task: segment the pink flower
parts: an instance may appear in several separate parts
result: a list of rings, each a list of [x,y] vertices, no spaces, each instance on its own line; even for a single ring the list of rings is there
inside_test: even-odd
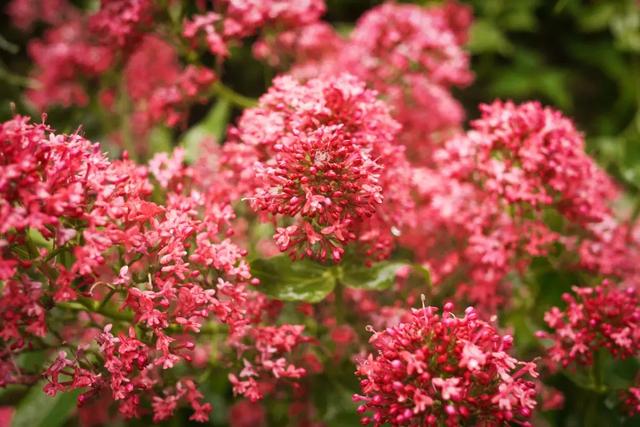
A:
[[[121,47],[129,47],[140,39],[142,30],[153,22],[153,1],[149,0],[102,0],[100,10],[89,18],[89,25],[92,31],[96,31],[104,37]]]
[[[99,76],[113,64],[114,52],[112,48],[98,43],[89,36],[89,31],[85,22],[76,18],[65,21],[58,26],[47,31],[42,40],[34,40],[30,42],[28,48],[29,54],[35,64],[34,79],[38,82],[38,86],[28,91],[27,95],[30,101],[38,108],[42,110],[51,105],[60,105],[67,107],[74,105],[84,106],[90,101],[84,86],[80,83],[80,79],[90,79]]]
[[[549,349],[549,356],[552,361],[565,367],[574,362],[583,365],[591,365],[598,350],[605,349],[615,358],[624,359],[640,355],[640,298],[636,289],[630,287],[625,289],[618,287],[606,279],[602,284],[593,288],[573,287],[574,294],[564,294],[563,298],[567,305],[564,311],[554,307],[545,314],[545,320],[552,332],[538,332],[540,338],[552,340],[552,345]]]
[[[403,184],[408,178],[408,166],[401,148],[393,145],[398,126],[389,115],[386,107],[357,80],[349,76],[326,80],[314,80],[301,84],[289,77],[278,77],[268,93],[261,98],[259,107],[245,111],[237,129],[231,132],[231,143],[224,146],[234,151],[240,141],[255,150],[254,176],[237,176],[243,186],[254,189],[247,199],[255,210],[268,216],[278,222],[293,219],[295,224],[277,228],[275,244],[292,256],[340,259],[348,243],[360,239],[371,257],[385,257],[394,243],[391,229],[411,221],[412,200]],[[385,191],[389,191],[389,202],[385,203]]]
[[[629,416],[634,416],[640,413],[640,387],[630,387],[629,389],[622,393],[623,399],[623,403],[627,410]]]
[[[354,401],[363,402],[358,409],[359,414],[372,410],[373,415],[361,418],[363,424],[415,425],[422,420],[427,425],[460,425],[470,421],[481,424],[496,424],[513,421],[530,426],[527,420],[536,404],[534,383],[522,378],[525,371],[536,377],[535,365],[518,361],[506,353],[513,343],[510,336],[501,337],[492,325],[481,320],[472,308],[467,309],[464,316],[460,318],[447,311],[438,316],[436,307],[428,307],[421,310],[413,310],[409,320],[373,334],[370,340],[377,352],[359,361],[357,370],[363,395],[354,395]],[[447,310],[453,308],[449,303]]]

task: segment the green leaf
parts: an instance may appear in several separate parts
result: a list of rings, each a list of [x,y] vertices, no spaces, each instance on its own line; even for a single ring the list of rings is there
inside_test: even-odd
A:
[[[402,267],[408,265],[402,262],[384,261],[375,264],[369,268],[365,266],[353,264],[342,267],[342,275],[341,280],[346,286],[355,288],[380,291],[385,290],[394,284],[397,272]]]
[[[164,152],[169,153],[172,149],[172,136],[171,131],[167,128],[163,126],[155,126],[151,131],[149,135],[148,141],[150,152],[154,154],[157,153]]]
[[[600,3],[595,3],[591,6],[583,9],[583,12],[576,17],[581,30],[588,32],[593,32],[603,30],[607,28],[614,17],[616,13],[616,7],[613,3],[602,2]]]
[[[4,37],[4,36],[0,35],[0,50],[3,50],[8,52],[12,54],[16,54],[19,50],[19,46],[11,42]]]
[[[260,284],[257,289],[274,298],[286,301],[301,301],[313,303],[321,301],[334,289],[336,282],[331,268],[310,260],[291,261],[285,254],[267,259],[256,259],[251,264],[251,274],[260,280]]]
[[[432,283],[430,270],[424,266],[418,263],[413,263],[412,267],[415,273],[419,274],[429,288],[431,288],[433,283]]]
[[[81,391],[77,391],[66,393],[59,393],[52,397],[45,394],[42,389],[43,384],[41,383],[31,388],[29,392],[21,401],[17,408],[10,427],[58,427],[63,425],[71,416],[76,406],[76,400]]]
[[[495,24],[487,20],[481,19],[477,19],[471,27],[469,43],[467,47],[473,54],[488,53],[498,53],[507,56],[512,53],[514,48],[505,35]]]
[[[185,150],[185,157],[187,161],[192,163],[200,157],[200,145],[205,137],[211,137],[218,141],[222,139],[230,116],[231,108],[230,102],[224,98],[219,98],[207,115],[201,122],[190,129],[185,133],[182,144]]]

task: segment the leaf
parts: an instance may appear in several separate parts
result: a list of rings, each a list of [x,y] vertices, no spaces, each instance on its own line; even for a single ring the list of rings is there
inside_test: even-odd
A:
[[[576,17],[581,30],[587,32],[601,31],[607,28],[614,17],[616,13],[616,8],[615,4],[604,2],[594,4],[590,7],[584,8],[583,12]]]
[[[45,394],[42,389],[43,384],[41,383],[31,388],[29,392],[21,401],[17,408],[10,427],[58,427],[63,425],[71,416],[76,406],[76,401],[80,391],[64,393],[59,393],[52,397]]]
[[[412,266],[413,270],[420,275],[426,284],[428,288],[431,288],[433,283],[432,282],[430,270],[421,264],[415,262]]]
[[[254,260],[251,264],[251,274],[260,280],[260,284],[257,289],[274,298],[286,301],[301,301],[313,303],[321,301],[334,289],[336,282],[332,269],[316,262],[306,259],[292,262],[287,255],[280,255],[272,258]]]
[[[0,35],[0,50],[3,50],[8,52],[12,54],[15,54],[19,52],[19,46],[11,42],[4,37],[4,36]]]
[[[155,126],[151,131],[149,135],[148,140],[149,148],[151,153],[157,153],[164,152],[169,153],[172,149],[172,138],[171,131],[167,128],[163,126]]]
[[[207,115],[201,122],[190,129],[185,133],[182,144],[185,150],[185,157],[187,161],[191,163],[198,159],[200,154],[200,145],[205,137],[211,137],[218,141],[222,139],[228,122],[231,110],[231,104],[227,99],[219,98]]]
[[[385,261],[374,264],[370,269],[366,266],[353,264],[342,267],[342,275],[341,279],[344,284],[349,287],[370,290],[382,291],[387,289],[394,284],[397,272],[401,268],[407,266],[405,263],[392,261]]]
[[[501,30],[493,23],[487,20],[481,19],[477,19],[471,27],[469,43],[467,47],[471,52],[475,54],[496,52],[506,56],[510,55],[515,48],[509,41]]]

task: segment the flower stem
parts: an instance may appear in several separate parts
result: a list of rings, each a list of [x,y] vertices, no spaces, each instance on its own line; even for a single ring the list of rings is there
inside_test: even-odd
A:
[[[133,320],[133,316],[129,313],[118,311],[102,305],[95,301],[88,298],[80,297],[76,301],[70,302],[62,302],[57,304],[58,307],[74,311],[83,311],[91,313],[96,313],[115,320],[130,322]]]
[[[337,325],[345,322],[345,315],[344,296],[343,294],[344,288],[341,282],[338,280],[334,289],[335,301],[335,309]]]
[[[214,93],[221,97],[226,99],[230,102],[238,107],[243,108],[249,108],[253,107],[257,104],[257,100],[253,98],[247,97],[234,91],[234,90],[225,85],[221,82],[217,81],[213,86]]]

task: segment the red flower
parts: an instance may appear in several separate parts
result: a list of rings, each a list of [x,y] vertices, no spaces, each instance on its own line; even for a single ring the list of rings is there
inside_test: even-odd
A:
[[[413,311],[410,320],[373,334],[370,340],[377,351],[358,362],[357,375],[361,377],[362,395],[354,395],[354,401],[364,402],[357,408],[360,413],[372,411],[374,415],[362,417],[362,423],[379,426],[384,424],[413,426],[444,424],[450,426],[465,424],[488,425],[510,422],[530,425],[527,421],[536,405],[534,384],[522,377],[526,374],[537,377],[535,364],[519,361],[507,354],[514,340],[509,336],[500,336],[494,326],[479,319],[473,308],[468,308],[460,319],[451,313],[452,305],[448,303],[442,316],[438,315],[435,306]]]

